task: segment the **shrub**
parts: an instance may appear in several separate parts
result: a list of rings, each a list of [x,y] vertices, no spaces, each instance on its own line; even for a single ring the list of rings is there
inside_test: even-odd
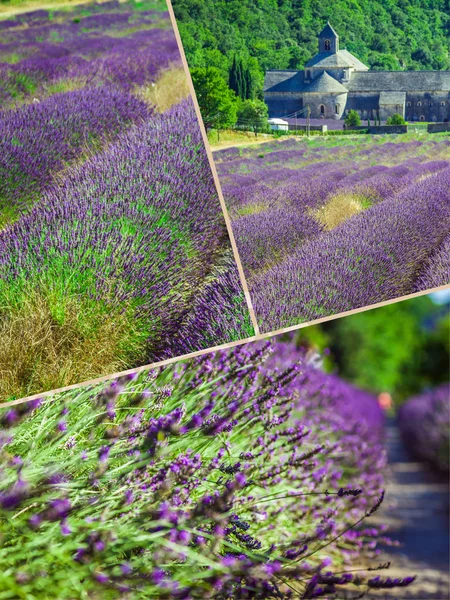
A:
[[[31,205],[41,197],[42,192],[54,182],[57,174],[75,160],[82,161],[108,141],[134,123],[141,122],[151,116],[152,112],[144,103],[125,92],[108,88],[97,88],[74,91],[55,95],[41,102],[29,105],[13,110],[0,112],[0,141],[2,148],[0,159],[0,211],[6,210],[15,217],[29,209]]]
[[[241,124],[253,130],[256,137],[258,132],[264,129],[267,129],[268,109],[267,105],[263,102],[259,100],[246,100],[241,103],[237,115],[237,121],[238,125]]]
[[[406,123],[405,119],[399,114],[395,113],[387,119],[386,124],[387,125],[405,125]]]
[[[113,363],[105,350],[103,368],[119,362],[124,369],[152,362],[167,351],[171,339],[189,318],[195,319],[197,310],[203,310],[197,299],[211,272],[230,247],[225,224],[192,101],[186,100],[160,116],[156,115],[125,134],[82,165],[67,172],[63,181],[48,188],[32,210],[3,232],[0,238],[0,309],[3,320],[15,322],[28,296],[38,290],[57,291],[61,308],[69,298],[80,308],[79,321],[101,312],[114,323],[118,314],[127,315],[130,333],[116,346],[117,354]],[[240,337],[248,337],[247,309],[242,289],[239,304],[234,287],[227,302],[223,296],[215,298],[210,310],[217,315],[233,300],[233,315],[223,315],[242,328]],[[86,339],[84,360],[66,372],[65,385],[106,373],[102,369],[94,375],[88,357],[93,348],[98,348],[93,335],[91,347]],[[21,371],[24,388],[45,377],[46,363],[39,354],[35,355],[34,368]],[[70,361],[72,341],[58,347],[61,351],[54,359],[63,366]],[[202,337],[202,330],[185,332],[204,347],[210,347],[210,336]],[[222,328],[221,332],[228,339],[237,330]],[[55,379],[49,388],[57,388],[59,380]],[[189,346],[191,340],[182,340],[182,347]],[[236,264],[228,264],[228,268],[236,271]],[[28,393],[43,391],[37,387]],[[40,348],[40,338],[34,344]]]
[[[360,126],[361,124],[361,120],[359,115],[356,110],[351,109],[348,113],[345,119],[345,124],[347,127]]]

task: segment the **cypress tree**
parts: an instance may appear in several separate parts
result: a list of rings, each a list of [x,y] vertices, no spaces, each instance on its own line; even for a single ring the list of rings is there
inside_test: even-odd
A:
[[[237,68],[237,62],[236,53],[233,58],[233,61],[231,67],[229,71],[229,87],[239,95],[238,87]]]
[[[246,89],[246,99],[249,99],[253,100],[254,98],[254,89],[252,76],[249,68],[248,67],[245,69]]]
[[[242,60],[243,59],[239,58],[238,63],[238,94],[241,99],[245,100],[246,98],[246,83],[244,75],[244,71],[243,67]]]

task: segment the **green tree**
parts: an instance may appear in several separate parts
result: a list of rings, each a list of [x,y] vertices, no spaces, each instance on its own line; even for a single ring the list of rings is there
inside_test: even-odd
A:
[[[348,114],[345,119],[345,125],[348,127],[360,126],[361,124],[361,120],[359,115],[356,110],[350,110]]]
[[[241,103],[238,113],[238,124],[244,125],[253,130],[256,137],[258,132],[265,128],[268,118],[268,108],[266,104],[259,100],[247,100]]]
[[[207,131],[212,128],[224,128],[231,127],[236,123],[237,107],[237,98],[234,92],[228,86],[226,82],[221,75],[219,69],[212,67],[205,68],[195,68],[191,70],[191,74],[204,124]]]
[[[255,86],[253,74],[249,66],[244,64],[243,59],[235,54],[229,72],[229,87],[243,100],[254,99],[256,86]]]
[[[424,296],[345,317],[322,325],[327,337],[333,360],[340,374],[357,385],[376,393],[386,391],[391,393],[397,403],[421,391],[426,387],[432,387],[448,379],[450,317],[448,307],[435,305],[429,297]]]
[[[227,76],[235,54],[241,57],[246,68],[253,59],[257,66],[257,78],[252,64],[253,83],[258,85],[253,97],[261,98],[261,75],[266,69],[291,69],[304,68],[305,63],[317,53],[317,35],[329,18],[340,36],[341,44],[371,68],[377,70],[425,70],[432,69],[449,70],[448,42],[450,29],[450,14],[448,10],[448,0],[378,0],[374,2],[367,0],[283,0],[173,0],[172,3],[190,68],[212,65],[222,68],[222,64],[207,62],[208,53],[219,52],[223,55],[223,68]]]
[[[405,125],[406,123],[405,119],[399,114],[395,113],[387,119],[386,124],[389,125]]]
[[[228,84],[230,88],[236,93],[236,95],[244,99],[242,95],[242,60],[235,54],[233,58],[233,61],[229,71],[229,77]]]

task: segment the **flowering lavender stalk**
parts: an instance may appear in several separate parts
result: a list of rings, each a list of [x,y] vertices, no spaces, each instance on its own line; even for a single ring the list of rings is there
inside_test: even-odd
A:
[[[104,310],[105,318],[113,319],[127,318],[129,331],[137,331],[132,343],[124,343],[120,359],[125,366],[133,367],[171,356],[246,337],[253,333],[243,291],[231,253],[229,238],[192,102],[189,98],[163,114],[155,115],[126,131],[114,142],[81,165],[66,170],[64,178],[43,190],[40,202],[0,234],[0,297],[6,318],[30,296],[51,293],[55,288],[64,290],[64,297],[57,300],[57,307],[63,306],[67,297],[83,299],[83,321],[92,308]],[[28,391],[38,393],[44,390],[40,388]]]
[[[383,539],[379,526],[368,529],[360,526],[381,504],[385,460],[376,423],[381,418],[376,399],[320,372],[289,344],[257,344],[243,346],[104,384],[60,394],[21,414],[1,433],[0,532],[7,542],[0,549],[0,587],[12,595],[18,590],[35,598],[44,590],[49,599],[92,594],[115,599],[125,595],[165,598],[308,598],[320,596],[322,589],[352,588],[354,577],[347,572],[351,561]],[[362,401],[373,408],[351,419],[351,408]],[[360,589],[366,584],[364,576],[354,579]],[[57,426],[63,419],[67,427]]]
[[[15,110],[0,112],[0,219],[2,209],[18,213],[28,209],[32,202],[39,200],[44,189],[54,182],[56,173],[64,168],[72,161],[101,148],[102,142],[109,140],[132,124],[149,118],[152,111],[142,102],[126,93],[108,88],[94,88],[58,94],[42,102],[26,106]]]

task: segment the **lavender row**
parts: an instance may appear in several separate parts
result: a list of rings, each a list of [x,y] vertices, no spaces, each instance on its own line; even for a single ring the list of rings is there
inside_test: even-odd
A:
[[[412,398],[400,407],[398,414],[398,421],[401,432],[407,446],[416,456],[431,463],[438,468],[448,472],[449,464],[450,412],[450,387],[447,383],[437,388]]]
[[[40,197],[42,191],[54,181],[55,175],[75,159],[88,155],[99,148],[106,139],[110,140],[130,125],[150,117],[152,111],[141,101],[123,92],[109,88],[80,90],[56,95],[43,101],[13,110],[0,113],[0,208],[17,213],[27,208]]]
[[[417,278],[415,286],[415,291],[431,289],[445,285],[450,284],[450,235],[448,235],[442,243],[432,255],[425,262]]]
[[[27,26],[5,28],[0,31],[0,98],[3,106],[12,106],[35,97],[41,99],[52,94],[54,86],[83,86],[114,85],[130,91],[136,86],[152,83],[162,69],[181,61],[174,33],[170,26],[169,13],[148,11],[138,12],[129,11],[135,4],[128,2],[122,7],[112,7],[113,13],[103,12],[89,16],[77,15],[76,11],[57,13],[52,21],[33,21],[33,14],[24,16]]]
[[[301,244],[316,237],[322,232],[322,228],[318,222],[308,215],[300,213],[293,209],[279,208],[244,216],[235,221],[233,228],[239,254],[247,271],[253,276],[261,270],[265,270],[275,265],[291,253],[296,251]]]
[[[5,465],[0,478],[0,509],[6,518],[0,520],[0,530],[9,543],[0,550],[0,581],[2,589],[14,591],[19,584],[23,593],[36,596],[43,587],[54,598],[79,592],[116,598],[128,594],[164,598],[213,598],[330,597],[338,589],[367,589],[410,585],[413,579],[395,580],[347,572],[351,560],[367,561],[384,541],[383,526],[365,525],[383,501],[385,455],[367,412],[361,419],[341,411],[364,402],[378,421],[376,400],[310,366],[304,354],[285,344],[253,344],[203,357],[97,387],[63,394],[51,401],[39,401],[1,412],[1,451]],[[50,548],[58,548],[57,558]]]
[[[44,97],[51,92],[51,86],[61,81],[72,82],[79,82],[78,85],[89,86],[114,85],[128,91],[135,87],[152,83],[159,72],[173,63],[179,62],[179,54],[175,38],[172,32],[154,30],[151,35],[149,32],[138,33],[118,41],[114,39],[112,50],[108,52],[101,48],[95,50],[102,53],[98,58],[88,60],[79,55],[90,48],[88,40],[81,40],[79,54],[50,58],[36,54],[14,65],[0,65],[0,79],[2,83],[2,94],[0,98],[5,105],[12,104],[21,96]]]
[[[51,286],[54,281],[60,282],[68,294],[81,295],[111,307],[131,311],[148,335],[147,361],[158,358],[165,338],[175,333],[199,290],[221,253],[230,246],[216,191],[191,99],[179,105],[126,132],[105,151],[94,156],[82,166],[66,170],[64,179],[44,192],[41,200],[31,211],[5,230],[0,237],[0,293],[4,298],[13,292],[23,295],[26,287]],[[218,315],[224,307],[217,306]]]
[[[402,192],[353,217],[328,233],[304,245],[283,262],[252,280],[250,286],[255,310],[265,331],[315,319],[398,297],[413,292],[417,276],[423,264],[445,239],[450,229],[450,168],[441,173],[408,187]]]

